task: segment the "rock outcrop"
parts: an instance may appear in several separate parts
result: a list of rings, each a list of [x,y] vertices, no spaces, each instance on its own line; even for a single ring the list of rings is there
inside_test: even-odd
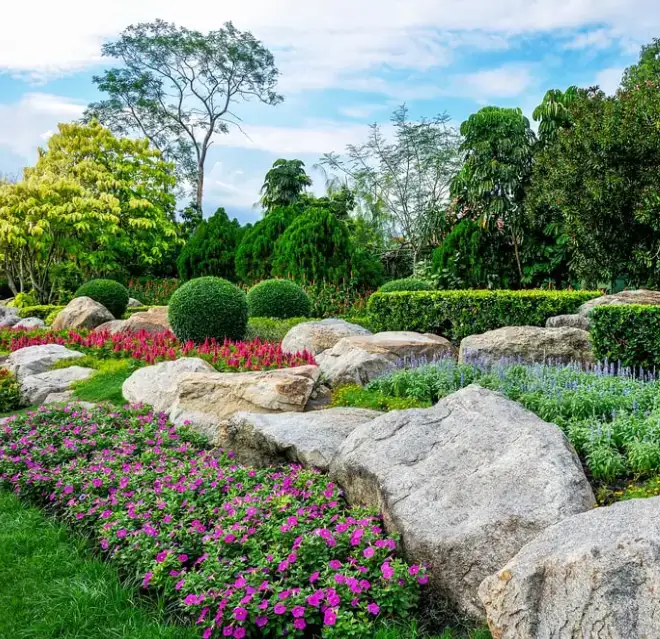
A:
[[[102,324],[114,319],[113,315],[101,304],[88,297],[76,297],[58,314],[52,325],[52,329],[57,331],[67,329],[93,329]]]
[[[76,366],[72,366],[68,368],[53,370],[25,377],[20,380],[21,394],[26,404],[31,405],[41,404],[50,395],[54,393],[60,393],[69,389],[73,383],[87,378],[94,373],[94,370],[89,368]]]
[[[586,317],[596,306],[605,305],[639,304],[642,305],[660,305],[660,291],[641,289],[637,290],[622,291],[618,293],[595,298],[581,305],[577,313]]]
[[[305,322],[292,327],[282,341],[282,350],[286,353],[306,352],[316,355],[333,347],[337,342],[346,337],[371,335],[370,331],[358,325],[339,319],[330,318],[319,321]]]
[[[5,368],[16,375],[19,380],[26,377],[43,373],[49,370],[57,362],[61,360],[83,357],[83,354],[60,345],[54,344],[47,344],[23,348],[13,352],[7,359],[4,365]]]
[[[588,331],[590,327],[590,323],[588,318],[579,314],[569,314],[567,315],[561,315],[548,318],[546,322],[546,328],[563,328],[561,327],[575,328]]]

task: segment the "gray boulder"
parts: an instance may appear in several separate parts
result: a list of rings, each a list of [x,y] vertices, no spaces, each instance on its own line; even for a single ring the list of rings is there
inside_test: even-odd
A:
[[[83,357],[83,354],[69,349],[63,346],[55,344],[48,344],[23,348],[13,352],[7,359],[4,366],[9,371],[14,373],[19,380],[29,376],[41,374],[47,371],[57,362],[61,360]]]
[[[596,306],[607,305],[638,304],[641,305],[660,305],[660,291],[656,291],[643,289],[624,291],[614,294],[601,296],[593,299],[581,305],[577,313],[586,317]]]
[[[41,329],[46,327],[45,323],[42,319],[34,317],[30,317],[21,319],[15,324],[14,324],[13,328],[17,329],[28,330]]]
[[[177,360],[164,362],[136,370],[124,383],[122,387],[122,394],[129,403],[151,405],[156,412],[168,412],[176,399],[176,388],[179,377],[185,373],[215,372],[211,365],[199,358],[181,358]]]
[[[330,464],[340,446],[349,434],[359,426],[381,415],[378,411],[355,408],[331,408],[326,410],[301,413],[264,414],[240,412],[234,415],[229,421],[223,434],[224,446],[234,452],[239,462],[254,466],[265,466],[283,463],[298,463],[307,468],[314,468],[327,473]]]
[[[595,362],[588,332],[577,328],[546,328],[531,326],[516,326],[502,328],[466,337],[460,343],[459,362],[480,361],[489,364],[497,363],[502,360],[510,360],[531,363],[549,362],[560,364],[574,362],[589,364]]]
[[[57,316],[52,325],[52,329],[57,331],[67,329],[93,329],[102,324],[115,319],[111,313],[101,304],[88,297],[82,297],[74,298]]]
[[[454,357],[454,348],[447,339],[436,335],[401,331],[399,332],[383,332],[372,335],[343,338],[332,348],[318,355],[316,359],[322,373],[333,387],[345,384],[367,384],[375,378],[395,368],[399,362],[406,359],[423,358],[431,360],[443,357]]]
[[[340,340],[346,337],[371,335],[370,331],[358,325],[339,319],[330,318],[325,320],[301,323],[291,329],[284,338],[282,342],[282,350],[286,353],[293,353],[305,351],[315,355],[333,347]]]
[[[50,404],[64,404],[69,403],[73,401],[73,391],[69,390],[51,393],[41,402],[45,405]]]
[[[521,549],[519,553],[496,574],[487,578],[480,586],[479,593],[486,610],[493,637],[500,639],[575,639],[589,638],[618,639],[650,639],[660,637],[660,497],[622,502],[572,517],[549,528]]]
[[[0,328],[13,327],[16,323],[20,321],[19,314],[19,309],[12,307],[0,306]]]
[[[546,328],[563,328],[561,327],[577,328],[583,330],[588,331],[590,327],[590,323],[588,318],[579,314],[570,314],[566,315],[561,315],[548,318],[546,322]]]
[[[144,304],[138,300],[134,298],[130,297],[128,303],[127,307],[130,308],[136,308],[144,306]]]
[[[436,595],[453,601],[463,613],[479,618],[484,618],[484,610],[476,591],[483,580],[504,565],[526,544],[546,528],[566,518],[594,507],[594,495],[575,452],[559,428],[542,420],[516,403],[495,392],[471,385],[445,398],[432,408],[394,411],[358,427],[343,443],[331,464],[330,475],[341,485],[350,503],[367,505],[382,511],[387,529],[400,533],[408,560],[429,564],[430,585]]]
[[[94,369],[72,366],[67,368],[49,371],[38,374],[25,377],[21,379],[21,394],[25,402],[29,405],[41,404],[50,394],[63,392],[69,389],[72,383],[85,379],[94,373]]]

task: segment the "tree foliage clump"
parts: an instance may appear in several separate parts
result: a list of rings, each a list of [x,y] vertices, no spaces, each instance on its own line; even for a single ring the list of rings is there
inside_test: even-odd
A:
[[[275,209],[288,206],[296,202],[304,192],[306,188],[312,184],[312,180],[305,171],[304,164],[301,160],[295,160],[277,159],[267,173],[261,191],[261,204],[267,213]]]

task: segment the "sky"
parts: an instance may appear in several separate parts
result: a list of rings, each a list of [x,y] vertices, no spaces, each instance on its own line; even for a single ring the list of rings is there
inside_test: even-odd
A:
[[[607,92],[614,92],[625,67],[635,62],[641,46],[660,34],[660,2],[653,0],[336,0],[330,3],[317,0],[242,0],[238,2],[199,0],[113,0],[100,6],[85,0],[36,0],[9,3],[0,22],[0,174],[18,176],[23,166],[34,164],[38,147],[45,145],[58,123],[77,119],[89,102],[100,98],[91,78],[114,63],[101,57],[101,46],[131,24],[161,19],[204,32],[218,28],[230,19],[238,29],[250,31],[272,51],[281,74],[278,87],[286,100],[276,107],[250,103],[236,107],[244,130],[217,137],[208,157],[204,209],[208,216],[220,205],[244,223],[262,216],[256,204],[265,172],[278,157],[303,159],[314,181],[313,191],[323,193],[324,177],[311,167],[325,152],[341,152],[347,144],[364,141],[369,123],[387,123],[392,110],[405,101],[414,118],[447,112],[457,125],[484,105],[519,106],[529,118],[547,89],[599,85]]]

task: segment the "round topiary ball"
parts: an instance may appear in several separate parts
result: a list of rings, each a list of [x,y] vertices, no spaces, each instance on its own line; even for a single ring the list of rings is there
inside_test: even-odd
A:
[[[414,278],[406,278],[404,279],[399,279],[388,282],[379,288],[379,292],[418,291],[426,291],[435,290],[435,288],[428,282]]]
[[[308,317],[311,310],[311,301],[306,292],[297,284],[288,280],[271,279],[263,281],[251,288],[247,295],[249,317],[265,317],[283,319],[298,317]]]
[[[78,288],[74,295],[74,298],[83,297],[88,297],[101,304],[117,319],[121,318],[125,312],[128,305],[129,295],[128,290],[121,284],[113,280],[103,279],[97,279],[89,281]]]
[[[245,336],[248,318],[248,307],[245,293],[225,279],[209,276],[190,280],[175,291],[170,300],[168,314],[170,325],[177,338],[182,341],[191,340],[196,343],[204,342],[207,338],[240,340]]]

